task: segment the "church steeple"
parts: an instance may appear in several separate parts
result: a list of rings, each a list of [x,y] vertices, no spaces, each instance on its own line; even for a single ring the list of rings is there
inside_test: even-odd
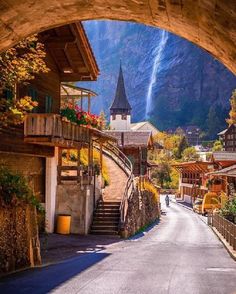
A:
[[[120,68],[118,80],[117,84],[115,97],[112,104],[110,108],[110,113],[111,115],[116,114],[126,114],[126,115],[130,114],[132,108],[131,107],[127,98],[124,81],[123,73],[121,64],[120,63]]]
[[[122,68],[120,63],[120,68],[118,80],[116,90],[115,97],[112,104],[110,108],[110,116],[111,114],[110,123],[111,129],[116,130],[122,131],[126,130],[130,130],[131,120],[131,109],[132,109],[127,98],[124,81],[123,73]]]

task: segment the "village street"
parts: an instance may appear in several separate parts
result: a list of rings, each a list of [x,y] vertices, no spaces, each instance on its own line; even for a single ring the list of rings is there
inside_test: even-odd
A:
[[[0,282],[0,293],[4,294],[13,293],[47,293],[51,291],[57,293],[108,293],[149,293],[171,293],[175,294],[182,293],[215,293],[236,293],[236,264],[228,254],[221,243],[206,224],[194,213],[172,202],[168,209],[162,202],[163,209],[166,213],[158,224],[146,231],[128,240],[119,242],[109,246],[105,250],[83,254],[79,256],[48,267],[30,270],[13,275]]]

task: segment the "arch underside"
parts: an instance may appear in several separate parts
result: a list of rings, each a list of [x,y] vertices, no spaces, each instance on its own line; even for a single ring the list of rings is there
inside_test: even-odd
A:
[[[29,35],[54,27],[80,20],[104,19],[128,21],[132,21],[158,27],[166,30],[185,38],[203,48],[224,64],[231,72],[236,73],[236,1],[224,0],[120,0],[23,0],[0,0],[0,51],[8,48],[15,44],[21,39]]]

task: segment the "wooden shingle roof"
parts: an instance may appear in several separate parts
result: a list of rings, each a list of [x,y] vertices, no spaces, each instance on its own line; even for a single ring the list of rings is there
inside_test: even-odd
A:
[[[196,161],[193,161],[189,162],[184,162],[171,165],[177,170],[180,172],[202,172],[204,173],[208,171],[212,168],[212,166],[210,162]]]
[[[105,131],[109,134],[114,137],[118,140],[118,145],[124,147],[151,147],[153,146],[153,142],[152,135],[150,131]]]
[[[217,152],[213,152],[212,157],[213,161],[219,162],[222,161],[235,161],[236,163],[236,152],[232,151],[233,152],[227,151],[215,151]]]

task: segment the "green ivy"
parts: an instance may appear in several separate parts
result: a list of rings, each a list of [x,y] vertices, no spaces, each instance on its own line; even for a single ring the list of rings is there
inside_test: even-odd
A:
[[[16,200],[24,202],[32,205],[36,207],[36,208],[40,213],[44,213],[45,212],[44,208],[40,203],[33,193],[28,184],[27,181],[24,176],[16,172],[11,171],[10,169],[4,166],[0,166],[0,197],[5,205],[9,205],[14,204]]]

